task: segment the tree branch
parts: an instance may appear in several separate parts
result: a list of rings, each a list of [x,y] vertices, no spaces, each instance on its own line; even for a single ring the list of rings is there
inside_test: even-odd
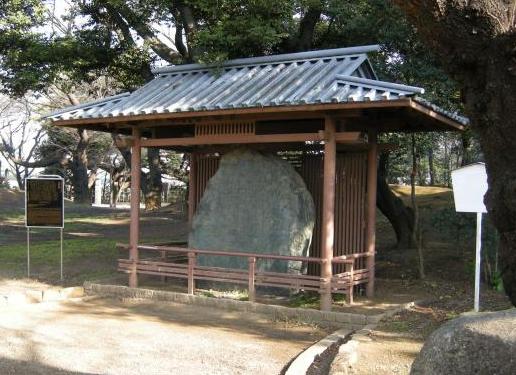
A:
[[[168,62],[171,63],[181,55],[173,50],[160,40],[150,26],[147,24],[127,6],[125,2],[119,2],[117,9],[119,13],[124,19],[130,27],[134,29],[138,34],[150,47],[159,57]]]

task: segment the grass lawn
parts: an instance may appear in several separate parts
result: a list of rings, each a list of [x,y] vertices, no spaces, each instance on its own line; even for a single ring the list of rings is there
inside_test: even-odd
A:
[[[116,242],[128,243],[129,210],[88,207],[65,202],[65,222],[63,247],[64,285],[80,285],[86,280],[103,280],[123,276],[116,271],[118,257],[128,257],[125,253],[116,249]],[[5,190],[0,190],[0,278],[24,278],[27,273],[27,254],[26,231],[24,224],[24,198],[23,193]],[[30,245],[31,277],[52,284],[59,284],[60,254],[59,229],[31,228],[31,247]],[[180,214],[168,212],[143,214],[141,221],[141,240],[148,243],[178,240],[186,238],[186,227],[184,219]]]

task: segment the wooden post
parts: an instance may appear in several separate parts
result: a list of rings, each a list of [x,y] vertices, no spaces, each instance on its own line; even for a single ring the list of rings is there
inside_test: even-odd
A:
[[[375,235],[376,213],[377,185],[377,134],[376,130],[371,130],[368,135],[369,149],[368,153],[367,186],[367,217],[366,240],[366,251],[368,254],[366,266],[368,270],[368,281],[366,291],[367,297],[374,297],[375,267]]]
[[[188,294],[193,295],[195,290],[194,267],[195,267],[196,259],[196,254],[192,252],[189,252],[188,255]]]
[[[161,262],[166,262],[167,260],[167,252],[165,251],[160,251],[160,258]],[[163,283],[167,281],[167,277],[165,276],[161,276],[160,278]]]
[[[188,222],[190,229],[192,225],[193,216],[195,212],[196,189],[197,185],[196,180],[196,166],[197,160],[195,152],[190,152],[190,164],[189,177],[188,212]]]
[[[353,299],[354,279],[354,260],[351,262],[346,264],[346,270],[349,274],[349,278],[348,297],[348,304],[351,305],[353,304]]]
[[[129,257],[132,262],[132,268],[129,277],[129,287],[138,287],[138,278],[136,270],[136,263],[138,259],[139,229],[140,205],[141,164],[141,136],[140,129],[134,126],[132,130],[133,142],[131,153],[131,197],[130,201],[131,205],[130,218],[130,248]]]
[[[250,303],[255,301],[255,272],[256,258],[254,257],[249,257],[248,260],[249,269],[248,273],[249,277],[248,282],[248,295]]]
[[[320,292],[321,298],[320,309],[326,311],[330,311],[332,304],[331,288],[332,268],[332,264],[334,240],[335,187],[336,167],[336,142],[335,135],[336,129],[335,120],[329,117],[325,117],[325,127],[323,181],[323,196],[322,219],[322,238],[321,257],[323,261],[321,265],[321,273],[322,283]]]

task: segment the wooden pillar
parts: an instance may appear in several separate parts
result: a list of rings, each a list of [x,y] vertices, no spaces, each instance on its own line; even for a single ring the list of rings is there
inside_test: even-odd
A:
[[[321,277],[323,280],[321,287],[321,300],[320,309],[326,311],[330,311],[332,304],[331,288],[332,268],[332,264],[334,241],[334,224],[335,202],[336,152],[336,142],[335,135],[336,129],[335,120],[326,116],[325,122],[323,181],[322,232],[321,257],[323,261],[321,265]]]
[[[254,257],[249,257],[248,260],[248,298],[250,302],[255,302],[255,298],[256,294],[255,289],[255,284],[256,262],[256,258]]]
[[[130,246],[129,258],[132,262],[131,272],[129,276],[129,287],[138,287],[138,277],[136,271],[136,263],[138,259],[139,229],[140,207],[140,196],[141,174],[141,138],[140,129],[136,127],[133,127],[132,132],[133,140],[133,144],[131,152],[131,197],[130,201],[131,205],[130,218],[130,238],[129,242]]]
[[[369,275],[366,292],[367,297],[374,297],[375,269],[375,243],[376,235],[375,231],[376,217],[377,182],[377,134],[376,130],[371,130],[368,134],[369,147],[368,156],[367,179],[367,217],[366,240],[366,251],[368,254],[366,266],[369,272]]]
[[[194,295],[195,289],[195,280],[194,275],[196,260],[196,254],[192,252],[188,252],[188,264],[187,268],[188,286],[188,294],[190,295]]]
[[[189,178],[188,211],[188,222],[190,229],[192,225],[193,216],[195,212],[196,188],[197,188],[196,175],[196,166],[197,160],[195,152],[190,152],[190,163]]]

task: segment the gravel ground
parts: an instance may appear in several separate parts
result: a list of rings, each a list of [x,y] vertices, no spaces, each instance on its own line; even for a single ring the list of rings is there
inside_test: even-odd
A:
[[[294,325],[289,322],[272,322],[259,315],[202,309],[197,306],[139,301],[121,301],[112,299],[86,298],[82,300],[59,303],[45,303],[0,307],[0,374],[237,374],[278,374],[289,361],[311,344],[328,333],[314,327]]]

